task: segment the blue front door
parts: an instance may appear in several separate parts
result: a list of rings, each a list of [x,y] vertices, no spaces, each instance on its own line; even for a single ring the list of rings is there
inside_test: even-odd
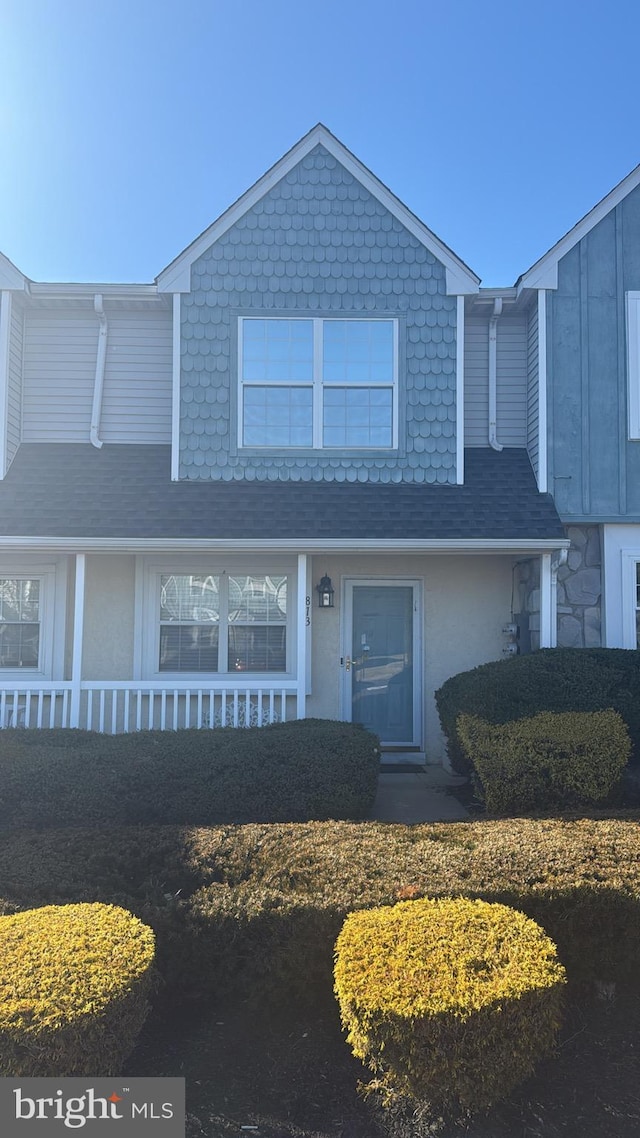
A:
[[[415,672],[414,631],[414,586],[410,584],[356,584],[351,584],[351,602],[352,625],[350,670],[351,719],[376,733],[384,743],[409,746],[416,744]]]

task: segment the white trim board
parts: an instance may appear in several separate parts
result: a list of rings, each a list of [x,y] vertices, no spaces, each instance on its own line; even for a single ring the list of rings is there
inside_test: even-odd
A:
[[[558,262],[613,209],[640,184],[640,164],[620,182],[546,253],[518,278],[516,285],[519,294],[524,288],[545,288],[556,289],[558,285]]]
[[[159,553],[182,551],[254,551],[324,553],[329,551],[360,552],[463,554],[486,554],[551,552],[570,547],[570,539],[426,539],[422,541],[409,539],[321,539],[298,538],[259,540],[241,539],[187,539],[155,538],[151,539],[0,536],[0,549],[15,550],[53,550],[79,552]]]
[[[189,292],[191,287],[191,266],[196,260],[298,164],[308,154],[320,143],[339,162],[433,254],[446,270],[447,294],[478,293],[480,278],[433,233],[320,122],[300,140],[248,190],[166,267],[157,277],[158,292]]]

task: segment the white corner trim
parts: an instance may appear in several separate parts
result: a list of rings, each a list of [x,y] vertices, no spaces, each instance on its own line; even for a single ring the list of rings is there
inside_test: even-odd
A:
[[[447,294],[476,293],[479,287],[479,278],[334,136],[322,124],[318,124],[290,150],[227,210],[157,276],[158,292],[188,292],[190,288],[190,268],[198,258],[319,144],[323,145],[332,155],[343,166],[428,249],[446,269]]]
[[[545,289],[539,289],[537,298],[538,306],[538,469],[537,480],[540,493],[547,493],[548,487],[548,455],[547,432],[547,330],[546,293]]]
[[[0,479],[4,478],[7,467],[7,440],[8,418],[9,381],[11,316],[12,304],[12,295],[10,291],[2,290],[0,297]]]
[[[627,370],[628,438],[632,440],[640,439],[640,292],[631,291],[626,293],[626,302]]]
[[[464,361],[465,341],[464,336],[465,314],[464,295],[457,295],[456,362],[456,485],[464,485],[464,444],[465,424],[464,391],[465,374]]]
[[[171,481],[178,481],[179,477],[180,412],[181,352],[181,297],[179,292],[173,292],[172,322],[172,415],[171,444]]]

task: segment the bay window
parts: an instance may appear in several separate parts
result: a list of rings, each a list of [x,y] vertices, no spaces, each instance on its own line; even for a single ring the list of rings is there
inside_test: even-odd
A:
[[[398,327],[395,319],[293,318],[266,318],[240,317],[239,322],[239,446],[248,448],[386,450],[397,446]]]

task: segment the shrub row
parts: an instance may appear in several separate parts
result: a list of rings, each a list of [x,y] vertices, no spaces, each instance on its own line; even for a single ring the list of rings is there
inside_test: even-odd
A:
[[[555,946],[533,921],[506,906],[460,898],[401,902],[395,906],[356,912],[348,916],[336,943],[335,986],[343,1023],[354,1054],[375,1072],[388,1092],[428,1101],[432,1108],[487,1109],[532,1072],[538,1060],[551,1052],[561,1022],[565,973],[558,961]]]
[[[595,648],[591,649],[550,649],[481,666],[449,678],[436,693],[436,702],[452,765],[459,773],[470,774],[470,765],[458,735],[457,721],[460,714],[478,716],[495,725],[535,715],[542,711],[599,711],[611,708],[619,713],[627,726],[632,742],[635,760],[640,762],[640,651]]]
[[[5,730],[0,733],[0,827],[12,828],[151,823],[209,825],[231,822],[293,821],[367,817],[375,796],[379,765],[378,739],[358,726],[324,720],[305,720],[259,728],[141,732],[114,737],[96,733],[53,730]]]
[[[284,1000],[317,998],[332,1002],[333,945],[348,912],[423,897],[462,896],[507,904],[537,921],[554,942],[571,981],[635,984],[640,976],[640,849],[637,814],[613,819],[540,820],[528,819],[404,827],[378,824],[318,823],[189,829],[154,827],[0,835],[0,894],[5,912],[55,902],[98,901],[118,903],[135,913],[156,931],[158,967],[167,983],[166,996],[224,999],[232,991]]]
[[[631,744],[625,724],[618,713],[609,710],[601,712],[549,712],[499,725],[493,725],[475,716],[460,715],[457,724],[458,737],[468,760],[479,778],[479,789],[489,812],[499,814],[564,809],[605,801],[619,781],[630,756]]]
[[[129,913],[114,906],[79,904],[44,907],[0,918],[0,1075],[7,1077],[81,1076],[118,1074],[133,1047],[148,1012],[154,953],[153,932]]]

